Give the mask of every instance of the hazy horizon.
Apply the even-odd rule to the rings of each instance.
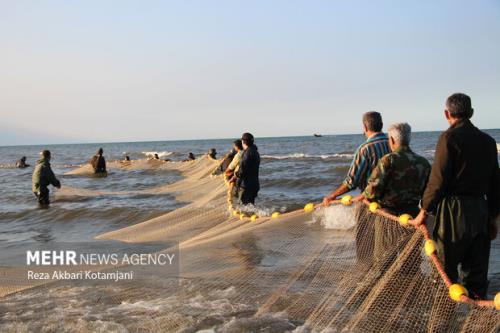
[[[305,136],[315,133],[326,135],[361,133],[361,116],[365,111],[376,110],[383,114],[385,125],[402,121],[410,123],[415,131],[440,131],[448,128],[442,112],[447,95],[460,91],[471,95],[475,110],[474,123],[481,128],[500,128],[499,96],[500,76],[500,2],[491,0],[402,3],[387,0],[379,2],[291,1],[278,0],[246,3],[227,1],[210,2],[200,1],[154,1],[143,3],[124,1],[70,3],[62,1],[21,1],[0,3],[0,41],[4,49],[0,53],[0,145],[170,141],[174,140],[232,138],[248,130],[258,137]]]
[[[51,143],[31,143],[27,144],[3,145],[0,144],[0,147],[12,147],[35,146],[75,145],[110,144],[135,143],[144,143],[175,142],[204,141],[213,141],[228,140],[228,144],[239,137],[235,136],[233,137],[205,138],[179,139],[153,140],[124,141],[92,141]],[[267,136],[257,137],[255,141],[267,139],[292,138],[298,138],[302,137],[306,138],[314,136],[312,135],[289,135],[285,136]],[[361,133],[347,133],[337,134],[333,133],[327,134],[321,134],[322,137],[342,136],[365,135]],[[424,130],[420,131],[412,131],[412,134],[419,133],[441,133],[441,130]],[[500,130],[500,128],[479,128],[484,131],[489,131]],[[385,128],[382,132],[386,133]]]

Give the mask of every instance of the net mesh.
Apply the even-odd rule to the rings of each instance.
[[[93,291],[85,290],[90,306],[101,313],[106,313],[104,320],[117,322],[129,331],[177,331],[192,332],[210,328],[230,332],[256,331],[273,332],[289,331],[306,332],[498,332],[500,327],[500,312],[490,305],[482,306],[474,303],[452,301],[448,295],[448,287],[433,263],[423,252],[424,234],[404,227],[385,216],[371,213],[363,203],[351,207],[356,226],[347,230],[328,230],[318,223],[313,223],[313,213],[300,211],[284,214],[276,218],[262,216],[253,221],[248,217],[234,216],[227,200],[227,188],[220,176],[210,176],[217,162],[207,157],[193,162],[165,163],[117,164],[111,167],[136,168],[169,168],[181,171],[186,178],[176,183],[146,190],[150,193],[174,193],[178,200],[189,202],[186,206],[145,222],[97,236],[96,239],[110,239],[133,243],[170,240],[179,241],[180,259],[180,278],[126,287],[97,285]],[[76,295],[64,296],[57,291],[70,287],[58,282],[23,291],[24,300],[30,296],[33,302],[50,297],[54,304],[63,304]],[[5,269],[0,281],[4,301],[14,304],[20,300],[10,293],[34,286],[15,284],[17,271]],[[78,319],[62,311],[61,317],[49,324],[56,331],[69,325],[78,332],[94,331],[97,323]],[[20,319],[15,325],[11,323],[3,328],[17,331],[37,329],[36,324],[23,323]],[[127,315],[117,319],[108,311],[111,306],[123,306],[129,304]],[[74,195],[75,189],[63,189],[57,194],[61,196]],[[144,302],[155,305],[145,310],[136,305]],[[87,295],[96,292],[95,300]]]

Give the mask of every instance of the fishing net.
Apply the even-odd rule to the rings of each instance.
[[[107,326],[107,330],[139,332],[183,331],[188,332],[210,329],[222,332],[287,332],[498,332],[500,327],[500,313],[491,301],[475,302],[462,295],[458,303],[449,297],[449,285],[436,263],[435,253],[428,257],[424,250],[427,234],[402,225],[393,217],[378,211],[372,213],[364,203],[336,208],[320,208],[315,211],[296,211],[280,215],[254,217],[238,214],[228,198],[228,189],[221,176],[210,175],[218,163],[208,157],[192,162],[155,164],[154,168],[169,168],[181,171],[186,178],[176,183],[151,189],[148,193],[173,193],[178,200],[188,202],[185,206],[161,216],[132,226],[97,236],[100,240],[109,239],[132,243],[174,240],[179,242],[180,260],[180,276],[176,279],[125,287],[97,286],[85,294],[99,294],[99,302],[90,302],[86,308],[99,313],[101,322],[114,322],[116,326]],[[59,306],[79,296],[79,290],[71,295],[63,298],[61,291],[71,287],[61,283],[53,283],[22,292],[24,301],[31,297],[33,303],[42,298]],[[49,323],[54,331],[70,328],[82,332],[97,330],[97,322],[72,316],[62,310],[64,318]],[[1,290],[6,294],[31,286],[13,287],[15,274],[4,273]],[[11,321],[4,329],[29,331],[41,327],[21,321]],[[22,302],[13,294],[2,299],[9,303]],[[117,308],[126,315],[116,319]]]

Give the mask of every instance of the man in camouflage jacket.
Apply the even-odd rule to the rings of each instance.
[[[58,188],[62,187],[61,186],[60,181],[56,178],[51,168],[50,163],[51,154],[49,150],[45,150],[41,152],[42,158],[38,160],[33,173],[32,180],[32,190],[38,199],[39,204],[43,207],[47,207],[50,203],[49,198],[49,191],[48,186],[52,185]]]

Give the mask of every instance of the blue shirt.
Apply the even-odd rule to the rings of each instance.
[[[387,136],[383,133],[379,132],[372,135],[366,142],[361,145],[357,149],[344,184],[351,190],[358,188],[363,192],[367,184],[368,180],[373,170],[376,166],[380,158],[389,153],[390,153],[390,149]]]

